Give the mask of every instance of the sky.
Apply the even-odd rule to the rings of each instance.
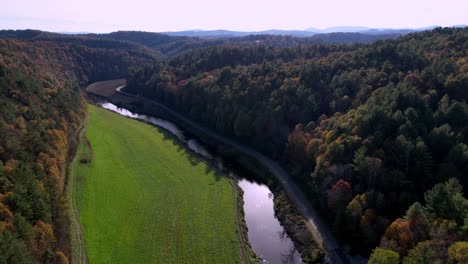
[[[228,1],[218,0],[55,0],[4,0],[0,12],[0,29],[38,29],[57,32],[92,32],[101,33],[122,30],[136,30],[156,32],[201,29],[205,30],[222,29],[244,31],[255,31],[271,29],[302,30],[313,27],[320,29],[337,26],[365,26],[375,28],[418,28],[436,25],[445,26],[468,24],[468,0],[318,0],[232,0]]]

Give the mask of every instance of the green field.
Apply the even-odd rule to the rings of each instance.
[[[241,259],[246,247],[241,241],[238,220],[237,191],[230,181],[214,172],[207,164],[196,157],[159,129],[143,123],[123,117],[106,110],[90,105],[86,134],[91,146],[90,150],[83,136],[72,170],[72,198],[77,206],[89,263],[241,263],[246,261]],[[84,161],[93,159],[89,165]]]

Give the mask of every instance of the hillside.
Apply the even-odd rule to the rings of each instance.
[[[202,48],[220,46],[224,45],[233,46],[255,47],[259,45],[270,47],[292,47],[314,45],[325,43],[344,44],[367,43],[377,40],[395,38],[401,35],[400,33],[368,34],[364,33],[354,32],[316,34],[312,36],[300,37],[285,33],[278,35],[276,31],[254,32],[238,35],[214,35],[209,38],[201,38],[198,36],[179,36],[179,35],[137,31],[121,31],[104,34],[63,34],[48,32],[37,30],[0,30],[0,38],[9,38],[25,40],[37,40],[48,41],[58,43],[77,44],[92,48],[105,48],[118,49],[155,56],[171,57],[194,50],[198,50]]]
[[[468,28],[438,28],[431,31],[409,34],[397,39],[374,42],[370,44],[341,47],[323,44],[316,47],[281,49],[260,53],[261,46],[241,49],[228,47],[206,49],[185,54],[166,63],[157,63],[134,72],[129,77],[127,91],[155,99],[220,132],[252,146],[283,163],[317,205],[343,243],[351,244],[353,252],[368,255],[378,245],[403,257],[414,257],[428,248],[446,252],[433,257],[434,261],[448,261],[448,249],[456,241],[466,241],[467,201],[462,196],[462,188],[467,188],[468,158],[467,136],[468,108],[466,102],[468,98]],[[413,223],[425,218],[424,228],[418,229]],[[451,205],[448,213],[434,202]]]
[[[203,48],[223,45],[240,46],[249,46],[254,47],[260,45],[271,47],[293,47],[301,45],[311,45],[323,43],[349,44],[356,43],[367,43],[376,40],[395,38],[401,35],[397,33],[382,34],[346,33],[335,33],[319,34],[309,37],[299,37],[289,34],[277,35],[272,32],[254,32],[251,34],[245,34],[240,36],[234,35],[214,35],[207,38],[200,38],[197,36],[187,36],[167,35],[159,33],[128,31],[120,31],[107,34],[102,34],[96,35],[102,38],[108,38],[116,40],[123,40],[138,43],[154,49],[160,52],[167,57],[175,56],[182,53]]]
[[[17,39],[27,41],[44,41],[53,42],[59,44],[74,44],[84,46],[88,48],[107,49],[122,50],[130,53],[135,56],[151,58],[158,55],[156,51],[136,42],[126,41],[125,38],[117,39],[105,38],[101,38],[94,34],[64,34],[35,30],[0,30],[0,39]]]
[[[85,103],[79,92],[79,86],[92,81],[126,76],[129,66],[143,63],[149,60],[145,57],[135,57],[125,50],[95,49],[77,45],[60,45],[53,42],[9,40],[0,40],[0,246],[0,260],[4,263],[67,263],[71,253],[69,237],[69,219],[64,190],[67,182],[66,173],[69,159],[76,142],[77,134],[86,115]]]

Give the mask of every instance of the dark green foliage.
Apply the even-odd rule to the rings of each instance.
[[[31,237],[32,233],[32,229],[30,223],[19,213],[18,212],[15,216],[14,221],[13,223],[18,234],[18,237],[24,240],[28,240]]]
[[[155,99],[228,136],[232,136],[282,162],[301,185],[315,194],[323,209],[327,208],[327,194],[333,184],[342,179],[350,183],[354,198],[341,213],[324,210],[325,216],[345,241],[353,244],[357,252],[369,254],[391,221],[404,213],[413,202],[423,202],[425,191],[453,177],[457,178],[463,187],[467,189],[468,157],[468,118],[467,93],[468,59],[467,54],[468,28],[438,28],[434,30],[404,36],[393,40],[377,41],[368,45],[346,46],[323,45],[304,47],[276,48],[260,45],[256,47],[215,47],[187,53],[169,60],[135,70],[128,77],[128,91]],[[461,217],[451,206],[446,209],[455,215],[449,217],[460,224]],[[372,193],[374,198],[365,197]]]
[[[442,184],[442,183],[436,185],[430,190],[425,193],[426,206],[428,213],[433,214],[444,219],[456,221],[460,225],[462,225],[468,216],[468,205],[467,200],[463,198],[462,193],[462,187],[456,179],[451,179],[446,183]]]
[[[34,263],[33,258],[29,252],[29,251],[23,240],[17,238],[15,234],[9,231],[0,232],[0,264],[25,264]]]

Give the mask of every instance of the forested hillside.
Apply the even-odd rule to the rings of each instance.
[[[346,43],[350,44],[355,43],[367,43],[375,40],[395,38],[401,34],[386,34],[378,35],[358,33],[336,33],[320,34],[310,37],[298,37],[287,35],[254,34],[241,37],[231,37],[227,38],[221,37],[206,38],[175,36],[171,36],[159,33],[128,31],[119,31],[107,34],[91,34],[87,36],[109,39],[129,41],[149,47],[158,51],[166,57],[170,58],[193,50],[198,50],[202,48],[231,45],[247,47],[255,47],[260,45],[271,47],[294,47],[300,45],[314,45],[324,43]]]
[[[0,40],[0,263],[67,263],[71,253],[69,237],[69,221],[64,190],[66,183],[66,170],[71,149],[76,143],[78,131],[86,114],[85,105],[78,88],[91,81],[122,77],[127,75],[128,67],[150,61],[146,56],[134,56],[125,50],[103,49],[94,49],[79,45],[60,45],[52,42],[9,40]]]
[[[74,44],[90,48],[122,50],[129,52],[132,56],[147,57],[149,58],[158,55],[157,51],[136,42],[128,41],[123,38],[121,39],[101,38],[94,34],[64,34],[35,30],[0,30],[0,39],[16,39],[28,41],[46,41],[61,44]]]
[[[127,91],[155,99],[222,133],[252,146],[283,163],[314,201],[343,242],[352,246],[353,252],[368,255],[378,244],[382,247],[374,254],[389,254],[410,262],[426,254],[433,261],[452,261],[468,246],[465,242],[468,238],[468,202],[461,194],[468,189],[468,29],[437,28],[431,31],[411,34],[392,40],[377,41],[367,45],[343,46],[325,45],[289,48],[223,46],[184,54],[169,61],[143,67],[130,74]],[[423,253],[429,251],[442,252],[431,255]]]
[[[280,35],[256,34],[240,37],[232,37],[226,38],[222,37],[209,39],[196,37],[175,36],[158,33],[138,31],[120,31],[103,34],[64,34],[48,32],[37,30],[0,30],[0,38],[12,38],[26,40],[35,40],[48,41],[58,43],[78,44],[93,48],[102,48],[123,49],[129,51],[154,55],[158,54],[166,58],[170,58],[185,53],[209,47],[217,47],[225,45],[231,45],[247,47],[265,46],[272,47],[295,47],[301,45],[307,46],[324,43],[347,44],[358,43],[367,43],[375,40],[384,39],[395,38],[401,35],[400,33],[378,34],[350,33],[336,33],[318,34],[311,37],[298,37],[286,35]]]

